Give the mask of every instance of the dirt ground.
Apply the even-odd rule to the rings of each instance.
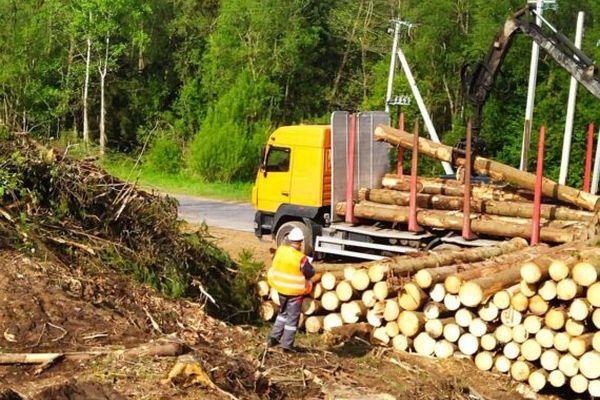
[[[470,361],[455,359],[442,361],[393,352],[388,349],[371,347],[366,341],[355,339],[340,343],[317,336],[300,335],[297,343],[307,351],[290,355],[274,349],[265,354],[264,339],[268,326],[233,326],[207,316],[199,304],[190,299],[176,301],[163,298],[150,289],[135,283],[113,271],[82,271],[74,267],[36,261],[15,252],[0,250],[0,358],[17,353],[59,353],[60,357],[44,364],[10,364],[0,367],[0,400],[17,399],[113,400],[128,399],[442,399],[518,399],[526,391],[525,387],[514,383],[504,376],[477,371]],[[243,248],[252,251],[256,259],[269,263],[272,243],[259,241],[250,233],[214,229],[209,229],[218,244],[236,258]],[[175,346],[179,351],[173,353],[154,351],[162,346]]]

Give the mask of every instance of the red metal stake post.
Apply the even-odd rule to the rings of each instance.
[[[346,164],[346,205],[345,222],[350,223],[354,223],[353,208],[353,195],[354,173],[354,154],[356,130],[356,115],[353,113],[349,115],[348,142]]]
[[[471,161],[472,157],[471,152],[472,133],[470,119],[467,124],[466,137],[465,162],[464,175],[464,187],[463,210],[463,218],[462,237],[466,240],[474,239],[474,236],[471,230],[470,209],[471,197]]]
[[[590,192],[591,175],[592,163],[593,146],[594,128],[594,123],[589,123],[587,133],[586,147],[586,151],[584,167],[584,172],[583,191]]]
[[[403,164],[404,152],[404,148],[398,145],[397,148],[397,175],[400,177],[404,176],[403,175]],[[398,121],[398,129],[402,131],[404,131],[404,116],[403,112],[399,112]]]
[[[536,175],[534,190],[534,201],[532,219],[532,228],[530,245],[538,245],[540,238],[540,214],[542,195],[543,165],[544,147],[545,127],[541,126],[539,133],[537,158]]]
[[[421,230],[417,222],[417,203],[416,199],[417,195],[417,183],[418,149],[419,127],[417,119],[413,132],[413,144],[411,164],[410,189],[409,200],[409,211],[408,230],[412,232],[416,232]]]

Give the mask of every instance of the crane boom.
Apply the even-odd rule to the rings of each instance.
[[[496,35],[483,62],[476,65],[473,70],[467,88],[467,98],[473,107],[473,130],[477,135],[481,128],[481,115],[483,106],[493,86],[497,74],[508,51],[512,40],[515,34],[520,32],[535,42],[542,48],[563,68],[592,94],[600,100],[600,76],[596,73],[594,61],[579,49],[566,37],[545,20],[542,21],[551,29],[552,33],[545,33],[542,28],[524,18],[528,13],[535,14],[534,10],[527,7],[508,17],[502,29]]]

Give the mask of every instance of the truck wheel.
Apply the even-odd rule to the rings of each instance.
[[[275,239],[278,247],[283,244],[289,233],[293,228],[297,227],[301,229],[303,233],[305,238],[303,243],[302,250],[306,255],[311,255],[313,252],[312,236],[307,226],[303,222],[297,221],[291,221],[285,223],[281,225],[277,231]]]

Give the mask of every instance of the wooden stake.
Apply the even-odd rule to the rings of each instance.
[[[389,299],[385,301],[385,306],[384,310],[383,317],[385,321],[392,321],[397,320],[400,313],[400,308],[397,301],[394,299]]]
[[[594,334],[592,342],[593,349],[598,352],[600,352],[600,331],[598,331],[594,333]]]
[[[313,284],[313,288],[310,294],[311,297],[315,299],[319,299],[322,295],[324,292],[323,286],[322,286],[321,282],[317,282]]]
[[[372,264],[368,269],[368,275],[371,282],[375,283],[379,282],[383,280],[387,271],[387,268],[380,264]]]
[[[426,319],[431,320],[437,319],[443,316],[448,314],[449,311],[446,308],[442,303],[430,302],[425,305],[423,309],[423,314]]]

